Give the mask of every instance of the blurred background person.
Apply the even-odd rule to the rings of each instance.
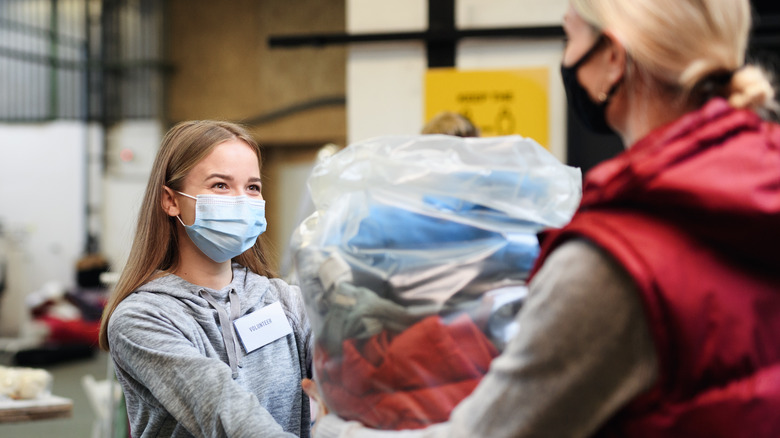
[[[442,134],[463,137],[480,137],[479,129],[475,126],[471,120],[465,116],[451,111],[444,111],[437,114],[426,123],[421,130],[421,134]]]

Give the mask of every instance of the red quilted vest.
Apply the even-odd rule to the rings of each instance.
[[[546,236],[536,269],[559,244],[572,237],[585,237],[611,254],[633,278],[640,293],[659,359],[659,380],[653,388],[622,408],[602,429],[601,436],[645,437],[780,437],[780,128],[762,121],[753,112],[732,110],[723,99],[715,99],[699,110],[655,131],[621,155],[592,170],[587,176],[581,207],[569,225]]]

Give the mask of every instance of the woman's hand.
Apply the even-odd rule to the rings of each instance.
[[[315,381],[311,379],[306,378],[301,381],[303,390],[311,400],[313,400],[317,408],[317,413],[314,419],[315,423],[312,429],[312,435],[314,435],[314,428],[316,428],[317,422],[322,418],[329,413],[327,407],[323,401],[317,385]]]

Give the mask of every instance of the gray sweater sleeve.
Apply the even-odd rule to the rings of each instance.
[[[454,410],[449,422],[416,431],[388,432],[368,430],[353,422],[345,422],[332,415],[322,418],[316,427],[316,437],[519,437],[590,437],[622,406],[653,385],[657,376],[656,356],[638,292],[627,273],[610,257],[597,247],[583,240],[567,242],[553,253],[531,283],[529,296],[517,318],[520,330],[500,356],[493,361],[489,372],[471,395]]]
[[[141,402],[164,408],[158,411],[152,410],[152,415],[170,414],[174,418],[170,420],[146,418],[140,421],[162,424],[163,429],[152,433],[167,435],[180,435],[183,431],[166,428],[179,428],[177,421],[191,434],[197,437],[292,437],[296,436],[284,432],[267,410],[262,407],[256,397],[241,387],[231,376],[230,368],[217,358],[206,357],[195,347],[196,340],[187,338],[188,327],[183,326],[163,310],[133,304],[121,308],[112,317],[109,326],[109,336],[112,357],[116,365],[118,378],[128,380]]]

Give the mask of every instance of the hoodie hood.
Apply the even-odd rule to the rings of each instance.
[[[271,279],[257,274],[243,266],[233,262],[233,278],[230,284],[218,290],[208,288],[190,283],[178,276],[171,274],[161,276],[143,285],[123,301],[147,303],[151,298],[157,307],[187,308],[187,318],[193,318],[205,327],[214,324],[213,312],[214,308],[203,295],[202,291],[207,292],[213,299],[227,310],[230,306],[230,293],[234,290],[240,307],[239,318],[275,302],[280,302],[287,317],[293,326],[302,329],[308,326],[308,320],[305,314],[302,297],[297,286],[291,286],[278,278]]]
[[[724,99],[716,98],[707,103],[704,107],[654,131],[621,155],[594,168],[586,177],[580,209],[584,211],[596,208],[638,209],[644,213],[673,223],[687,233],[711,244],[726,253],[754,263],[775,264],[780,261],[780,252],[776,250],[780,242],[780,132],[777,125],[764,121],[750,110],[734,110]]]
[[[248,269],[234,262],[232,266],[233,278],[230,284],[218,290],[196,285],[189,282],[174,274],[168,274],[157,278],[140,287],[138,291],[165,294],[181,301],[192,307],[205,308],[211,308],[207,300],[201,297],[201,291],[207,291],[217,302],[224,303],[229,302],[229,294],[231,290],[240,291],[238,295],[242,315],[246,314],[251,308],[253,311],[259,301],[263,301],[271,285],[268,278],[255,274]]]
[[[268,289],[268,282],[266,278],[255,275],[251,275],[249,270],[234,263],[232,281],[226,287],[216,290],[192,284],[175,275],[170,274],[152,281],[143,288],[148,292],[162,293],[178,299],[189,307],[195,319],[206,327],[211,319],[209,307],[216,311],[221,334],[221,340],[226,352],[233,379],[238,378],[239,374],[238,368],[243,366],[241,358],[241,348],[238,337],[233,326],[234,321],[254,310],[255,306],[251,304],[261,302]]]

